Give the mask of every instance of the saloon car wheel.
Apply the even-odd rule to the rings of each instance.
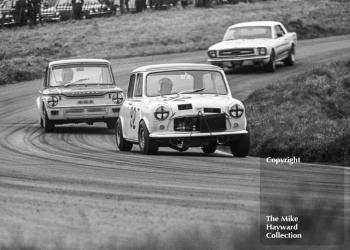
[[[275,72],[276,68],[275,55],[274,51],[272,51],[270,56],[270,60],[269,60],[268,64],[265,65],[265,68],[267,72]]]
[[[288,66],[293,66],[295,62],[296,58],[295,52],[295,48],[293,45],[291,49],[290,49],[288,57],[282,62],[286,63],[284,64]]]
[[[231,151],[234,157],[244,157],[248,154],[250,146],[250,138],[249,133],[245,134],[242,134],[238,140],[232,142],[230,146]]]
[[[216,151],[217,145],[216,143],[210,143],[210,144],[202,146],[201,148],[202,148],[203,153],[210,154],[214,153]]]
[[[145,154],[156,154],[158,150],[158,146],[157,143],[152,140],[153,139],[149,137],[149,132],[147,128],[145,123],[143,121],[140,123],[138,137],[139,145],[141,152]]]
[[[120,151],[131,151],[133,144],[125,140],[123,136],[122,127],[120,119],[119,118],[116,124],[116,141],[117,147],[118,147]]]
[[[53,132],[54,128],[55,125],[53,121],[49,120],[48,116],[46,111],[44,111],[43,127],[44,127],[45,132]]]
[[[111,121],[106,121],[107,128],[110,129],[115,129],[116,125],[116,120],[109,120]]]

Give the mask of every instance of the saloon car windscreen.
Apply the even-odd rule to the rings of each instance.
[[[72,85],[77,85],[82,84],[80,85],[99,84],[113,84],[113,80],[111,74],[111,72],[108,65],[65,65],[63,66],[57,66],[53,67],[50,76],[50,86],[57,87],[66,87]]]
[[[253,39],[264,38],[271,39],[272,37],[271,27],[265,26],[251,26],[247,27],[242,27],[232,28],[228,30],[227,31],[224,36],[224,41],[240,39]]]
[[[190,70],[186,71],[172,71],[155,73],[151,73],[147,75],[146,84],[146,95],[150,97],[177,94],[217,94],[224,95],[228,93],[223,77],[221,73],[216,71],[194,70]]]

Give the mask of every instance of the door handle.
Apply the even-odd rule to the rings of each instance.
[[[127,104],[130,106],[133,104],[130,102]]]

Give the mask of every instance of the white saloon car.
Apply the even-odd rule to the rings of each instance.
[[[56,124],[75,123],[87,123],[91,125],[95,122],[105,122],[108,128],[114,128],[123,100],[123,92],[116,84],[112,71],[111,65],[108,61],[100,59],[73,59],[71,60],[65,60],[50,62],[46,69],[44,81],[44,89],[40,91],[40,95],[36,100],[38,110],[40,114],[40,123],[46,132],[51,132]]]
[[[232,67],[249,65],[264,66],[268,72],[274,72],[276,68],[276,62],[281,61],[288,65],[293,65],[295,61],[296,48],[297,40],[297,36],[295,32],[288,32],[282,23],[271,21],[259,21],[255,22],[246,22],[233,25],[228,28],[224,36],[223,41],[211,46],[208,50],[208,63],[222,67]]]
[[[146,154],[155,154],[160,146],[170,147],[179,151],[184,151],[191,147],[201,147],[204,153],[214,153],[218,144],[230,146],[234,156],[243,157],[247,155],[250,144],[244,107],[241,101],[232,98],[224,71],[220,67],[204,64],[163,64],[140,67],[134,70],[131,75],[126,99],[121,108],[116,127],[116,142],[120,151],[131,151],[133,144],[138,144],[142,152]]]

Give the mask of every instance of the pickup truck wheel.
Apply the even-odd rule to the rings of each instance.
[[[270,60],[269,60],[268,64],[265,65],[265,68],[267,72],[275,72],[276,68],[275,55],[274,51],[272,51],[270,56]]]
[[[53,132],[54,128],[55,125],[53,121],[49,120],[46,110],[45,109],[44,114],[43,125],[45,133],[46,132]]]
[[[250,138],[249,133],[245,134],[242,134],[238,140],[231,143],[230,148],[233,155],[233,156],[238,157],[244,157],[248,154],[250,146]]]
[[[41,128],[44,128],[44,123],[42,118],[40,116],[40,124]]]
[[[288,57],[282,62],[286,63],[284,64],[288,66],[293,66],[295,62],[296,57],[295,53],[295,49],[294,45],[293,45],[290,50],[289,53]]]
[[[120,151],[131,151],[133,144],[129,142],[124,139],[122,129],[122,125],[120,120],[119,118],[116,124],[116,141],[117,147],[118,147]]]
[[[153,139],[149,137],[149,132],[143,120],[140,124],[139,129],[138,136],[139,146],[142,153],[151,155],[152,154],[156,154],[158,150],[158,146],[157,143],[152,140]]]
[[[202,146],[201,148],[202,148],[203,153],[207,154],[211,154],[215,152],[217,147],[217,144],[215,143],[210,143],[210,144]]]

